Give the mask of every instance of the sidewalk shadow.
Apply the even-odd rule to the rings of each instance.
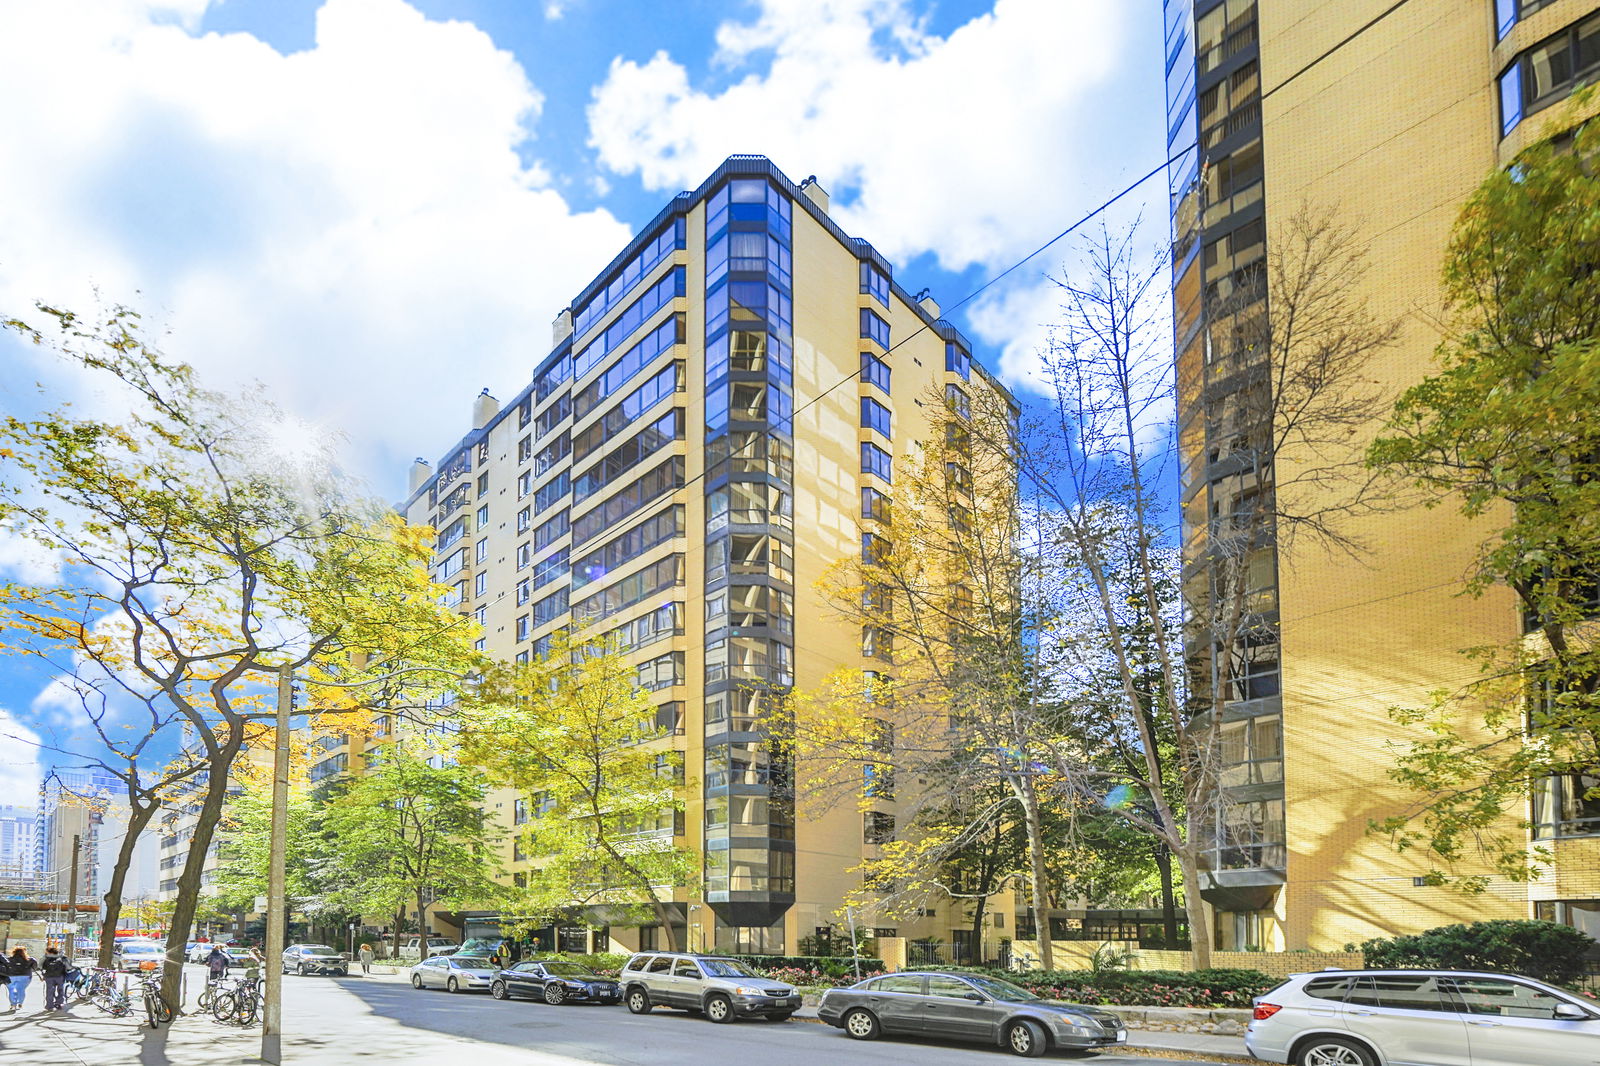
[[[146,1029],[141,1038],[139,1060],[140,1066],[170,1066],[171,1060],[167,1054],[168,1031],[164,1029]]]

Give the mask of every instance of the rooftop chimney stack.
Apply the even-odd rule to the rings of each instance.
[[[490,394],[488,389],[484,388],[474,402],[473,411],[473,423],[474,429],[484,429],[499,412],[500,408],[498,400]]]
[[[799,186],[800,190],[826,215],[829,210],[829,197],[825,190],[821,187],[815,175],[811,175],[802,180]]]
[[[409,492],[414,493],[429,482],[433,474],[433,468],[430,462],[421,457],[416,457],[409,471]]]

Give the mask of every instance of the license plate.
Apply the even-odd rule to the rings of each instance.
[[[1127,1032],[1126,1029],[1118,1028],[1115,1034],[1117,1040],[1125,1040],[1127,1036]]]

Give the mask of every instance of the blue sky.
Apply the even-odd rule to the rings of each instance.
[[[0,314],[21,314],[37,299],[80,309],[99,301],[133,303],[170,334],[165,346],[222,388],[262,383],[285,409],[346,436],[351,461],[383,496],[400,496],[410,456],[435,457],[460,434],[477,390],[514,395],[548,347],[550,320],[677,190],[693,187],[730,152],[767,153],[794,179],[817,174],[842,225],[886,253],[907,289],[929,288],[946,308],[1159,162],[1163,153],[1160,16],[1158,0],[684,0],[665,5],[631,0],[9,0],[0,10]],[[954,314],[984,360],[1021,393],[1055,307],[1044,272],[1059,270],[1071,249],[1061,246]],[[0,734],[71,740],[71,717],[38,697],[49,679],[0,659]],[[7,337],[0,339],[0,411],[36,409],[35,380],[91,409],[98,398]],[[0,737],[0,804],[26,800],[38,768],[26,743]],[[1152,242],[1165,236],[1163,183],[1156,179],[1118,215],[1144,214]],[[49,567],[0,530],[0,573],[40,575]]]

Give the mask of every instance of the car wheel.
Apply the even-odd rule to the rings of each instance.
[[[636,1014],[644,1014],[649,1012],[652,1006],[648,994],[641,988],[635,988],[629,990],[626,996],[626,1004],[630,1012]]]
[[[501,981],[494,981],[490,987],[490,993],[492,998],[499,1000],[504,1000],[509,998],[509,994],[505,982]]]
[[[710,1021],[720,1024],[731,1022],[734,1018],[732,1003],[725,995],[714,994],[707,997],[704,1007],[706,1015]]]
[[[446,988],[448,992],[453,994],[458,992],[459,990],[457,979],[452,976],[447,981]]]
[[[414,988],[419,990],[423,987],[420,975],[414,974],[411,977],[411,983]]]
[[[296,965],[296,975],[302,977],[306,976],[306,970],[304,962]]]
[[[567,995],[565,987],[554,983],[545,985],[543,992],[543,998],[546,1003],[553,1006],[558,1006],[565,1002]]]
[[[847,1012],[843,1019],[843,1027],[848,1036],[858,1040],[871,1040],[879,1037],[881,1030],[877,1018],[868,1010],[857,1008]]]
[[[1294,1060],[1297,1066],[1376,1066],[1375,1059],[1367,1049],[1358,1043],[1336,1036],[1318,1036],[1304,1043],[1298,1050]]]
[[[1034,1022],[1022,1020],[1012,1023],[1005,1031],[1005,1041],[1007,1049],[1013,1053],[1022,1057],[1039,1057],[1046,1051],[1046,1040],[1043,1030]]]

